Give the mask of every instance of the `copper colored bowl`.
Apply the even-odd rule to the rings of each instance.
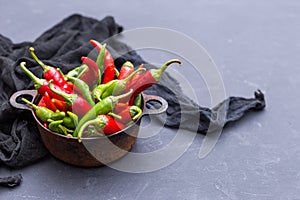
[[[45,128],[38,118],[37,118],[33,109],[29,106],[17,102],[17,98],[24,96],[32,96],[32,102],[36,104],[41,99],[36,90],[23,90],[17,92],[11,96],[10,101],[11,105],[17,108],[31,110],[38,127],[42,140],[45,146],[52,155],[58,159],[67,163],[70,164],[83,167],[92,167],[104,165],[114,161],[124,156],[129,151],[130,151],[136,140],[139,131],[139,127],[142,117],[142,116],[152,114],[158,114],[166,111],[168,104],[164,99],[158,96],[142,94],[143,104],[143,115],[135,121],[137,122],[114,134],[107,136],[92,137],[86,138],[82,138],[82,142],[79,142],[77,138],[68,137],[57,133]],[[161,107],[158,109],[149,109],[146,107],[146,103],[153,100],[161,103]]]

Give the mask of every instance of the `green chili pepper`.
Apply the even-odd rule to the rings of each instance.
[[[88,126],[92,125],[96,125],[101,128],[105,127],[106,123],[107,123],[105,119],[104,121],[100,116],[103,116],[101,115],[98,116],[94,119],[89,120],[84,123],[78,131],[78,137],[79,141],[80,141],[83,134],[83,132]],[[88,132],[90,133],[88,134],[93,134],[94,136],[95,131],[93,130]]]
[[[66,77],[73,77],[77,78],[81,76],[88,68],[89,67],[85,64],[82,65],[71,70],[67,73]]]
[[[139,118],[142,114],[142,111],[140,107],[136,106],[131,106],[130,109],[130,114],[132,118],[133,122],[134,121]]]
[[[70,117],[67,117],[63,118],[63,125],[67,127],[68,128],[73,129],[77,128],[76,127],[73,121]]]
[[[112,85],[103,93],[102,98],[109,97],[107,96],[114,95],[118,95],[124,92],[125,91],[127,82],[137,73],[141,71],[142,71],[146,70],[142,68],[143,69],[138,69],[131,73],[129,76],[122,80],[117,80],[115,85]]]
[[[100,100],[112,95],[114,96],[123,93],[126,87],[126,83],[137,73],[140,71],[144,70],[146,69],[138,69],[132,73],[127,77],[125,79],[119,80],[116,79],[109,82],[105,84],[102,84],[96,87],[93,91],[95,98],[97,98],[100,102]]]
[[[116,81],[118,80],[113,80],[105,84],[101,84],[97,86],[94,88],[92,93],[93,93],[94,98],[98,100],[99,101],[103,100],[102,99],[101,97],[104,91],[106,90],[112,85],[116,84]]]
[[[52,120],[48,120],[49,123],[48,128],[52,131],[57,133],[64,134],[60,128],[59,127],[60,124],[63,123],[63,120],[54,121]]]
[[[101,89],[103,90],[99,93],[101,93],[100,99],[103,99],[107,97],[112,95],[112,93],[113,89],[117,87],[118,83],[118,80],[117,79],[113,80],[105,84],[101,84],[104,85],[108,84],[108,87],[103,86]]]
[[[83,81],[78,78],[72,77],[66,77],[77,87],[78,87],[82,95],[88,102],[91,106],[94,106],[95,104],[94,100],[93,100],[91,95],[90,93],[89,86]]]
[[[106,48],[106,44],[103,44],[101,49],[96,60],[96,62],[98,66],[99,71],[100,71],[99,75],[98,84],[101,84],[102,80],[102,76],[104,72],[105,68],[104,63]]]
[[[140,108],[142,107],[142,94],[140,93],[136,95],[134,99],[133,105],[134,105]]]
[[[134,91],[130,90],[129,92],[118,96],[110,96],[106,98],[99,102],[93,107],[82,117],[77,126],[73,134],[74,137],[78,136],[79,142],[82,136],[82,134],[78,135],[78,132],[83,124],[84,124],[88,121],[95,118],[99,115],[102,114],[106,114],[110,112],[113,109],[120,99],[127,97]]]
[[[142,115],[142,109],[141,111],[140,107],[135,106],[131,106],[130,110],[130,114],[132,118],[132,120],[125,125],[128,126],[130,125]]]
[[[80,129],[78,135],[83,135],[84,130],[88,127],[92,125],[94,125],[97,127],[99,127],[104,134],[107,135],[113,134],[123,129],[124,127],[124,125],[120,124],[117,122],[116,122],[114,118],[110,116],[101,114],[103,115],[99,115],[94,119],[90,120],[83,124],[83,125]]]
[[[47,122],[48,119],[55,120],[60,120],[64,118],[65,116],[65,112],[54,112],[46,107],[38,106],[28,101],[27,99],[23,98],[22,97],[22,101],[23,101],[28,104],[32,106],[35,111],[37,117],[43,122]]]
[[[63,120],[59,120],[55,121],[50,119],[49,121],[48,119],[49,124],[48,126],[50,130],[57,133],[66,135],[70,135],[70,133],[73,133],[73,130],[71,130],[60,124],[64,123],[63,122]]]
[[[69,111],[67,111],[67,115],[69,116],[64,117],[63,120],[63,125],[70,129],[73,129],[73,131],[76,127],[78,123],[78,116],[75,114]]]

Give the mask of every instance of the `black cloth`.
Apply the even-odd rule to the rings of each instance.
[[[17,174],[19,175],[4,177],[0,177],[0,186],[7,187],[14,187],[20,185],[21,181],[22,183],[22,178],[21,174]]]
[[[42,69],[32,60],[28,50],[30,46],[34,47],[40,59],[47,64],[61,68],[64,73],[81,64],[80,58],[89,54],[93,48],[89,41],[91,38],[101,42],[110,37],[121,32],[123,28],[119,25],[115,23],[114,18],[110,16],[106,17],[100,21],[99,20],[75,14],[65,19],[44,33],[33,42],[13,43],[10,39],[0,34],[0,74],[1,78],[0,85],[0,106],[0,164],[14,168],[26,166],[33,163],[47,154],[47,150],[44,147],[39,136],[35,122],[30,112],[13,108],[9,103],[9,99],[12,94],[17,91],[27,89],[33,89],[33,82],[20,70],[19,63],[25,60],[28,68],[38,77],[42,77]],[[246,113],[251,110],[262,110],[265,106],[265,101],[262,93],[256,92],[254,98],[232,97],[228,98],[212,109],[202,107],[193,102],[187,96],[183,95],[179,83],[166,72],[161,79],[160,83],[147,90],[146,93],[153,94],[161,96],[167,100],[169,104],[167,112],[167,120],[165,125],[172,128],[179,128],[177,127],[190,128],[189,123],[195,123],[195,115],[200,115],[200,120],[196,118],[198,124],[198,132],[203,134],[207,133],[209,125],[219,128],[232,121],[236,121]],[[145,62],[138,54],[125,44],[117,41],[114,41],[108,44],[108,48],[111,52],[115,60],[116,66],[119,67],[127,60],[131,61],[136,66]],[[21,176],[0,179],[4,183],[6,179],[8,184],[1,184],[7,186],[17,186],[21,181]],[[220,120],[218,116],[220,111],[225,106],[227,111],[225,121]],[[185,123],[180,127],[181,121]],[[167,88],[172,87],[172,91]],[[11,184],[12,179],[15,184]],[[121,52],[128,52],[124,54]]]

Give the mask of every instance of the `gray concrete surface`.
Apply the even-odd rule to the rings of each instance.
[[[136,199],[201,199],[205,200],[220,199],[260,199],[264,200],[285,199],[293,200],[300,199],[300,130],[299,119],[300,53],[300,2],[296,0],[281,1],[277,0],[254,1],[246,0],[236,1],[232,0],[170,1],[94,1],[54,1],[4,1],[0,0],[0,33],[10,38],[15,42],[32,41],[44,31],[72,13],[78,13],[100,19],[107,15],[112,15],[126,30],[145,27],[160,27],[172,29],[184,33],[205,47],[216,64],[223,79],[227,95],[251,97],[253,92],[258,88],[265,92],[267,103],[266,111],[248,115],[240,121],[226,128],[216,146],[208,156],[201,160],[197,156],[204,136],[198,135],[190,147],[177,161],[166,167],[150,173],[135,174],[121,172],[108,167],[87,169],[73,167],[60,162],[50,156],[31,166],[16,171],[0,167],[0,173],[23,173],[24,180],[21,186],[12,190],[0,188],[1,199]],[[135,149],[152,150],[171,140],[173,131],[166,129],[164,133],[151,138],[144,142],[137,142]],[[209,105],[209,99],[196,83],[200,81],[196,79],[191,81],[205,105]],[[156,59],[153,56],[144,54],[146,60]]]

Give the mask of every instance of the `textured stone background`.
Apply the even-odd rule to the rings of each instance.
[[[124,26],[125,30],[146,27],[159,27],[172,29],[183,33],[192,38],[206,49],[216,64],[223,79],[227,95],[251,97],[253,92],[258,88],[265,92],[267,103],[266,111],[248,115],[240,121],[224,130],[221,137],[213,151],[201,161],[197,156],[204,137],[200,135],[196,137],[192,145],[177,161],[165,168],[151,173],[137,174],[123,173],[108,167],[91,169],[81,169],[64,164],[49,156],[36,164],[19,170],[0,169],[0,173],[23,173],[24,181],[20,187],[12,190],[0,188],[1,199],[129,199],[137,199],[247,199],[300,199],[300,131],[299,118],[300,54],[300,2],[296,0],[281,1],[277,0],[254,1],[246,0],[237,1],[233,0],[151,1],[77,1],[37,1],[31,0],[6,1],[0,0],[0,33],[10,38],[15,42],[31,41],[70,14],[77,13],[100,19],[107,15],[112,15],[118,23]],[[157,135],[137,144],[136,149],[150,151],[169,141],[172,136],[172,130],[165,130],[164,134]],[[209,105],[209,98],[202,82],[194,77],[191,81],[204,105]],[[141,52],[145,59],[156,62],[158,58],[146,52]],[[188,72],[187,67],[183,71]]]

